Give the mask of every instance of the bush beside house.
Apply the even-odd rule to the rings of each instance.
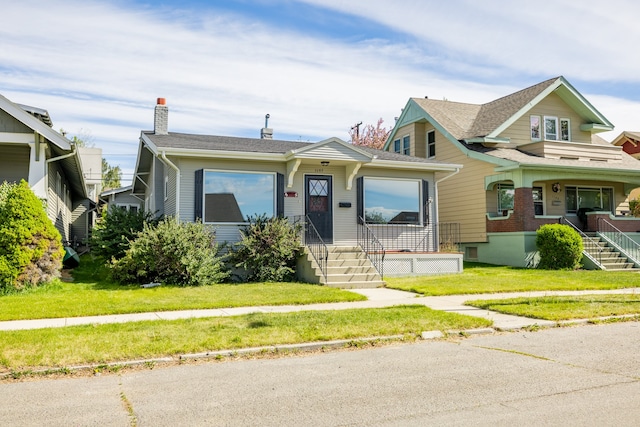
[[[583,245],[581,236],[570,226],[561,224],[548,224],[542,226],[537,230],[536,241],[540,256],[540,261],[537,268],[546,269],[566,269],[573,270],[579,268],[582,257]]]
[[[62,267],[62,261],[64,253],[60,234],[48,217],[42,203],[29,187],[28,183],[23,180],[18,184],[0,183],[0,294],[13,292],[45,283],[58,276]]]
[[[143,229],[132,242],[122,258],[112,260],[111,265],[114,279],[122,283],[136,282],[141,284],[155,282],[184,286],[192,286],[219,283],[225,280],[228,276],[222,259],[219,255],[219,246],[215,243],[213,230],[200,223],[179,223],[175,218],[171,217],[163,220],[157,224],[145,223]]]
[[[121,259],[125,254],[131,243],[144,228],[144,224],[156,222],[151,213],[140,211],[130,211],[113,206],[109,209],[103,211],[100,221],[94,226],[90,242],[92,253],[109,261],[113,259]]]

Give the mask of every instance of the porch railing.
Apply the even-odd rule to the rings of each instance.
[[[384,261],[386,250],[384,246],[375,233],[360,216],[359,220],[357,240],[358,244],[365,253],[382,278],[384,278]]]
[[[388,251],[425,252],[431,252],[435,251],[434,244],[432,240],[432,228],[429,226],[425,227],[411,224],[386,224],[364,223],[377,238],[385,248]]]
[[[459,252],[460,238],[460,223],[437,223],[436,227],[438,238],[438,245],[437,252]]]
[[[597,230],[601,238],[603,238],[619,251],[629,258],[629,260],[640,266],[640,244],[639,244],[604,218],[598,218],[597,223]]]
[[[321,237],[316,228],[307,215],[300,216],[295,216],[293,219],[294,223],[301,224],[301,242],[308,248],[309,252],[319,267],[322,275],[326,281],[327,277],[328,255],[329,251],[327,246]]]
[[[562,224],[568,225],[570,226],[579,233],[583,240],[584,246],[583,255],[584,255],[601,268],[604,268],[602,262],[602,255],[606,247],[598,241],[587,235],[580,229],[572,223],[565,217],[560,217],[558,221]]]

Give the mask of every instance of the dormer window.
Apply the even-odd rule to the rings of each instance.
[[[558,140],[558,121],[557,117],[553,117],[545,116],[544,119],[544,140]]]
[[[570,126],[570,119],[566,118],[560,118],[552,116],[544,116],[544,139],[550,141],[571,141]],[[531,116],[531,132],[532,140],[536,140],[534,137],[534,119],[538,116]]]

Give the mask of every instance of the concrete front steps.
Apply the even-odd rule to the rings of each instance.
[[[310,253],[305,249],[307,262],[310,262],[315,273],[316,278],[316,282],[331,287],[348,289],[363,288],[374,288],[384,286],[384,282],[380,275],[370,261],[365,252],[360,247],[344,246],[328,246],[327,275],[326,279]]]
[[[590,238],[588,239],[583,238],[584,251],[590,254],[596,260],[600,259],[600,262],[606,271],[619,271],[640,272],[640,268],[636,267],[634,263],[629,261],[628,258],[594,233],[584,233]],[[598,258],[599,250],[595,243],[601,247],[603,252],[600,252],[600,258]]]

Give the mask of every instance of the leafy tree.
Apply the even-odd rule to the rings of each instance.
[[[23,180],[18,184],[4,183],[0,185],[0,294],[13,292],[45,283],[58,276],[62,266],[62,260],[64,253],[60,234],[48,217],[41,201],[32,191],[27,183]]]
[[[359,125],[352,127],[349,132],[351,144],[355,145],[364,146],[376,149],[382,149],[386,142],[391,130],[386,128],[382,127],[383,120],[381,117],[375,126],[371,124],[365,125],[361,132]]]
[[[117,188],[121,187],[121,182],[122,172],[120,166],[111,166],[103,157],[102,162],[103,190]]]
[[[136,282],[141,284],[153,282],[158,282],[171,285],[192,286],[213,284],[222,282],[229,276],[224,267],[223,258],[218,255],[219,247],[215,242],[213,230],[201,223],[179,222],[173,217],[169,217],[156,225],[146,223],[143,230],[131,244],[124,257],[112,263],[112,272],[114,279],[122,283]]]

